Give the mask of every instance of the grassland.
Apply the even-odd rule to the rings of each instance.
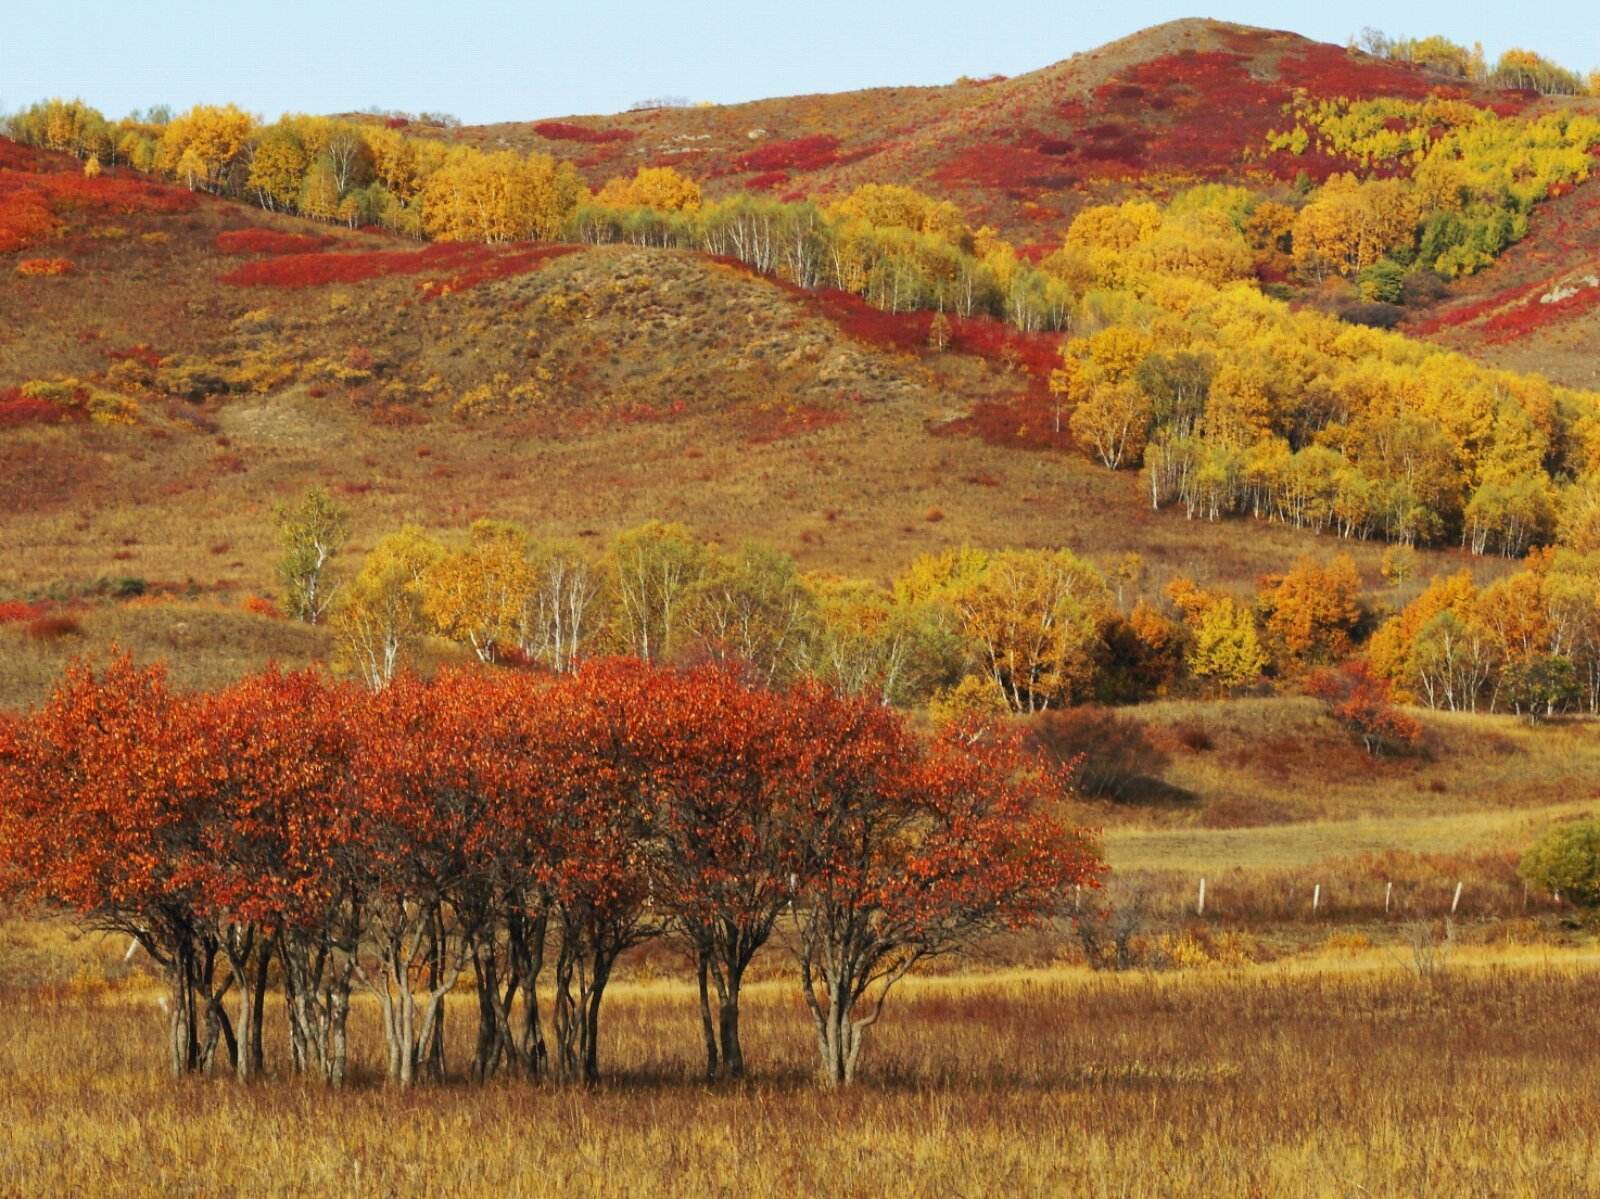
[[[373,1081],[378,1045],[360,1042],[361,1078],[345,1095],[275,1080],[244,1089],[221,1081],[175,1085],[159,1068],[159,1013],[139,991],[9,994],[10,1032],[0,1049],[0,1193],[102,1195],[598,1194],[835,1195],[1355,1196],[1368,1195],[1576,1196],[1600,1193],[1600,1163],[1586,1106],[1600,1084],[1592,1045],[1600,1029],[1592,951],[1461,950],[1441,976],[1420,980],[1394,952],[1326,954],[1245,970],[1109,975],[1065,968],[910,981],[871,1040],[866,1082],[834,1094],[809,1082],[810,1033],[798,998],[786,983],[752,987],[745,1019],[756,1079],[739,1089],[709,1089],[695,1080],[697,1035],[691,990],[674,983],[621,984],[609,1000],[603,1058],[612,1080],[594,1094],[510,1084],[393,1093]],[[455,1039],[471,1033],[463,1018],[449,1025]]]

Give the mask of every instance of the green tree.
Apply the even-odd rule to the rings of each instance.
[[[277,569],[287,591],[286,610],[291,617],[316,624],[327,611],[338,588],[329,576],[329,564],[345,545],[349,536],[348,512],[333,501],[324,488],[314,487],[307,491],[298,504],[281,506],[276,510],[275,517],[284,552]]]
[[[1547,830],[1525,853],[1519,867],[1522,877],[1531,885],[1551,890],[1578,906],[1592,910],[1600,907],[1600,821],[1589,820],[1565,823]]]

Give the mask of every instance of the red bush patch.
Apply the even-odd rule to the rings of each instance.
[[[0,428],[14,428],[28,425],[65,423],[82,416],[81,410],[62,406],[45,400],[23,396],[19,388],[0,390]]]
[[[65,155],[45,155],[5,142],[6,152],[0,156],[0,253],[18,251],[57,231],[65,217],[184,212],[193,209],[199,200],[186,190],[107,171],[94,178],[83,177],[78,162]]]
[[[48,605],[42,602],[32,603],[21,601],[2,601],[0,605],[0,624],[31,622],[42,618],[48,610]]]
[[[160,366],[163,357],[146,344],[140,343],[126,349],[107,351],[107,358],[113,361],[135,361],[152,370]]]
[[[1580,286],[1573,294],[1552,302],[1533,300],[1499,312],[1481,325],[1480,330],[1486,342],[1501,343],[1518,340],[1538,330],[1579,317],[1600,306],[1600,287]]]
[[[846,413],[813,405],[804,405],[792,408],[756,411],[747,430],[746,441],[755,445],[770,444],[836,425],[848,419]]]
[[[814,311],[832,321],[847,335],[872,345],[908,352],[917,352],[926,347],[933,315],[927,311],[892,313],[874,307],[855,294],[833,289],[825,289],[814,293],[798,292]]]
[[[936,180],[949,185],[975,185],[1025,194],[1042,189],[1060,189],[1068,187],[1076,180],[1062,171],[1062,158],[1042,153],[1039,149],[1005,142],[992,141],[978,144],[961,151],[941,165],[934,173]]]
[[[551,140],[596,144],[629,141],[637,137],[636,131],[620,128],[596,129],[558,121],[547,121],[534,124],[533,129],[539,136]]]
[[[768,190],[787,183],[790,177],[786,171],[778,171],[768,172],[754,176],[745,181],[744,186],[747,190],[753,191]]]
[[[825,134],[817,134],[789,140],[769,143],[739,156],[735,161],[737,170],[769,172],[791,170],[804,172],[817,170],[836,164],[839,138]]]
[[[70,637],[81,636],[83,631],[78,622],[69,616],[41,616],[25,625],[26,636],[38,641],[57,641]]]
[[[451,272],[449,279],[429,283],[426,294],[436,296],[467,289],[485,281],[527,273],[549,259],[577,251],[580,247],[526,243],[491,247],[474,243],[440,242],[415,250],[332,252],[284,255],[247,262],[221,277],[221,283],[241,287],[263,286],[289,289],[364,282],[384,277]]]

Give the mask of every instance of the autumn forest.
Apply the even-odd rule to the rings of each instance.
[[[1600,1163],[1584,1136],[1600,872],[1600,276],[1600,75],[1541,52],[1363,29],[1341,45],[1216,20],[1165,23],[1025,74],[734,103],[648,100],[620,112],[480,124],[390,108],[263,116],[247,100],[110,113],[66,94],[0,112],[0,983],[17,1032],[0,1059],[0,1194],[717,1193],[1600,1194]]]

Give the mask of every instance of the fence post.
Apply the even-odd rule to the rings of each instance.
[[[1199,881],[1197,904],[1197,916],[1203,917],[1205,909],[1206,895],[1206,879],[1202,876]]]
[[[1313,905],[1313,915],[1317,913],[1320,907],[1320,893],[1321,889],[1320,882],[1314,886]]]
[[[1389,914],[1391,905],[1392,889],[1392,880],[1386,884],[1384,907],[1384,911],[1385,915]]]
[[[1459,881],[1455,890],[1451,908],[1451,914],[1455,915],[1457,911],[1463,888],[1463,882]]]

